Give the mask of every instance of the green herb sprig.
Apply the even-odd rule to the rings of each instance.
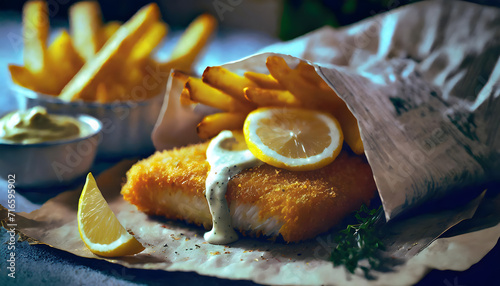
[[[358,224],[349,225],[335,236],[334,240],[337,244],[336,248],[332,251],[330,258],[335,266],[344,265],[349,272],[353,273],[358,266],[359,260],[367,259],[370,267],[360,266],[367,277],[370,269],[376,269],[381,265],[381,260],[376,255],[379,250],[385,249],[383,244],[376,234],[375,224],[381,213],[382,206],[376,209],[369,210],[364,204],[355,214]]]

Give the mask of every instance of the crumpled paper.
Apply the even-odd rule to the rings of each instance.
[[[367,158],[372,168],[387,219],[423,204],[500,177],[500,134],[497,126],[500,121],[500,87],[500,10],[467,3],[421,2],[364,21],[353,26],[338,30],[326,27],[292,41],[278,44],[265,48],[263,52],[280,53],[292,67],[298,63],[298,58],[310,61],[315,64],[318,72],[346,103],[358,120]],[[172,79],[167,112],[157,125],[153,137],[156,148],[160,150],[173,147],[173,143],[182,145],[197,141],[195,126],[208,111],[204,106],[184,107],[178,103],[179,83]],[[265,61],[270,53],[262,53],[224,66],[233,71],[241,73],[247,70],[266,73]],[[179,133],[178,121],[184,123]],[[190,136],[180,136],[187,129]]]
[[[437,199],[452,191],[458,191],[456,185],[465,185],[478,194],[484,190],[479,183],[498,176],[494,163],[498,163],[499,139],[497,129],[491,129],[494,122],[498,122],[498,80],[500,76],[499,45],[500,10],[467,3],[424,2],[404,7],[339,30],[324,28],[293,41],[266,48],[266,52],[277,52],[305,59],[317,64],[317,70],[347,103],[359,120],[368,159],[373,169],[387,218],[394,218],[404,210],[421,205],[424,201]],[[347,274],[343,267],[333,267],[328,257],[333,245],[334,230],[307,242],[290,245],[246,238],[227,246],[210,245],[203,242],[203,229],[147,216],[121,198],[119,192],[124,174],[133,162],[123,162],[102,174],[98,179],[98,184],[119,220],[146,246],[146,250],[136,256],[105,260],[130,267],[174,271],[195,271],[202,274],[234,279],[247,279],[266,284],[309,285],[407,285],[415,283],[431,269],[464,270],[480,260],[496,243],[500,235],[500,197],[498,190],[486,193],[487,198],[481,202],[480,198],[458,208],[458,217],[444,226],[443,231],[458,221],[466,219],[475,227],[460,230],[452,237],[439,239],[415,256],[409,255],[416,242],[400,239],[409,223],[430,224],[440,212],[424,214],[404,220],[392,220],[388,223],[396,237],[389,246],[404,250],[399,260],[391,263],[390,271],[373,273],[377,280],[367,280],[359,271],[354,275]],[[79,238],[76,222],[76,209],[80,189],[57,196],[32,213],[18,215],[18,230],[33,239],[80,256],[101,259],[88,251]],[[173,80],[169,84],[170,93],[152,137],[158,150],[197,141],[194,127],[204,115],[213,111],[199,105],[194,109],[180,106],[174,92],[179,88]],[[266,72],[263,62],[264,54],[226,65],[230,69]],[[417,173],[424,171],[431,175],[430,180],[418,182]],[[451,164],[441,164],[443,150],[446,158],[460,156]],[[450,148],[452,141],[465,140],[459,149]],[[423,118],[422,111],[430,118],[423,127],[418,121]],[[440,191],[428,197],[426,189],[434,187]],[[393,171],[378,173],[377,168],[391,166]],[[447,182],[448,173],[456,173],[455,182]],[[391,147],[400,155],[394,157],[386,150]],[[437,124],[446,120],[451,122],[456,119],[459,124]],[[413,135],[404,141],[397,141],[407,133]],[[6,209],[1,209],[2,218],[6,216]],[[292,64],[297,58],[286,57]],[[394,130],[385,128],[391,122]],[[384,181],[384,176],[395,176]],[[375,139],[385,139],[377,143]]]
[[[351,275],[342,267],[334,267],[328,258],[334,243],[335,230],[309,241],[295,244],[275,243],[261,239],[243,238],[229,245],[209,245],[203,240],[204,229],[155,217],[150,217],[140,211],[134,206],[123,200],[120,194],[123,177],[134,161],[124,161],[97,176],[97,183],[104,197],[119,220],[147,248],[142,252],[133,256],[117,258],[105,258],[94,255],[85,246],[78,233],[76,214],[81,189],[65,192],[48,201],[39,209],[28,214],[24,213],[17,214],[15,218],[16,229],[32,244],[43,244],[87,258],[101,259],[131,268],[172,271],[194,271],[201,274],[230,279],[246,279],[265,284],[278,285],[410,285],[416,283],[432,268],[452,270],[464,270],[480,260],[495,245],[500,233],[500,193],[485,199],[476,214],[470,221],[476,228],[472,232],[460,230],[451,238],[438,239],[417,255],[408,259],[404,254],[410,252],[415,243],[410,234],[408,241],[400,240],[401,244],[387,245],[397,256],[387,261],[388,270],[371,272],[377,280],[367,280],[361,270]],[[421,215],[391,227],[387,232],[391,235],[399,237],[418,224],[424,226],[434,222],[436,215],[444,215],[439,213]],[[0,217],[7,218],[7,210],[0,205]],[[5,219],[1,224],[8,230],[10,222]],[[477,206],[473,204],[472,214]],[[496,210],[493,214],[490,209]]]

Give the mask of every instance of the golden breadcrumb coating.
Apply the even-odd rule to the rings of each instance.
[[[368,204],[376,189],[371,170],[364,158],[343,150],[333,163],[318,170],[297,172],[281,169],[265,164],[242,171],[230,180],[226,196],[232,214],[239,214],[232,218],[234,227],[243,232],[255,235],[275,236],[279,233],[286,242],[295,242],[312,238],[338,224],[345,216],[359,208],[362,203]],[[209,228],[212,222],[204,194],[206,177],[210,168],[205,153],[208,143],[204,143],[157,153],[135,164],[127,173],[127,181],[121,190],[124,198],[148,214],[164,216],[169,219],[185,220]],[[247,211],[248,206],[255,206],[259,214],[250,219],[259,220],[255,225],[271,221],[268,225],[258,229],[249,228],[248,216],[238,217],[241,212],[233,211],[239,207]]]

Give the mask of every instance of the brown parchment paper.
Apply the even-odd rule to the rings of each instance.
[[[203,238],[204,229],[147,216],[126,201],[119,195],[124,175],[134,161],[124,161],[101,174],[97,179],[97,183],[105,198],[120,221],[146,248],[142,253],[133,256],[109,259],[96,256],[87,249],[79,237],[76,216],[78,201],[81,189],[65,192],[48,201],[39,209],[28,214],[22,213],[16,215],[16,229],[33,244],[42,243],[86,258],[101,259],[133,268],[151,269],[170,271],[194,271],[201,274],[231,279],[246,279],[265,284],[276,285],[410,285],[419,281],[430,269],[457,270],[464,270],[480,260],[496,244],[500,231],[500,193],[490,197],[481,204],[476,213],[477,201],[465,207],[468,211],[462,219],[475,215],[468,222],[475,227],[458,230],[453,237],[438,239],[417,255],[411,258],[406,256],[419,241],[414,239],[423,229],[434,223],[442,223],[448,212],[458,213],[454,210],[422,215],[392,226],[384,231],[397,238],[395,244],[386,243],[392,257],[386,264],[388,269],[371,273],[377,280],[367,280],[360,271],[354,275],[348,274],[343,267],[333,267],[328,258],[334,244],[333,240],[335,231],[321,235],[314,239],[303,243],[295,244],[274,243],[264,240],[243,238],[236,242],[225,246],[206,244]],[[0,205],[0,218],[7,218],[7,210]],[[2,225],[9,230],[7,221],[3,220]]]
[[[386,217],[392,218],[404,210],[457,190],[457,185],[471,185],[480,193],[483,189],[479,183],[496,176],[494,164],[498,155],[498,130],[492,127],[498,120],[498,82],[500,71],[498,60],[499,11],[467,3],[425,2],[398,9],[343,29],[324,28],[296,40],[266,48],[265,52],[279,52],[292,66],[300,58],[316,63],[318,71],[348,104],[360,122],[363,139],[384,206]],[[431,269],[464,270],[480,260],[496,243],[500,235],[500,196],[498,190],[482,195],[465,206],[412,217],[399,223],[391,221],[386,240],[389,250],[397,258],[388,264],[389,271],[374,272],[375,280],[367,280],[359,271],[354,275],[347,274],[343,267],[334,267],[327,259],[332,248],[335,230],[303,243],[290,245],[246,238],[227,246],[210,245],[203,242],[203,229],[147,216],[123,200],[119,193],[124,175],[133,162],[125,161],[98,176],[98,185],[118,218],[146,247],[145,251],[135,256],[105,260],[129,267],[173,271],[195,271],[201,274],[234,279],[246,279],[265,284],[304,285],[408,285],[416,283]],[[101,259],[88,251],[79,238],[76,221],[77,202],[81,190],[73,190],[51,199],[38,210],[28,214],[22,213],[17,216],[18,231],[38,242],[84,257]],[[171,80],[163,111],[152,136],[157,149],[169,148],[197,141],[194,127],[204,115],[213,111],[203,106],[183,107],[178,104],[179,84]],[[265,53],[225,65],[238,73],[245,70],[265,72]],[[453,237],[434,239],[438,234],[465,219],[469,224],[455,232]],[[468,119],[472,113],[474,124],[458,125],[452,122],[457,111]],[[431,152],[423,152],[418,140],[428,138]],[[423,230],[439,224],[438,233],[434,231],[424,235]],[[431,245],[416,255],[417,244]],[[6,208],[0,208],[0,218],[6,218]],[[380,173],[374,169],[382,167],[394,168]],[[450,173],[456,173],[456,181],[448,181]],[[415,122],[429,117],[424,125]],[[399,169],[413,167],[402,174]],[[422,183],[422,173],[429,176]],[[440,162],[457,157],[456,161]],[[461,148],[453,148],[453,141]]]

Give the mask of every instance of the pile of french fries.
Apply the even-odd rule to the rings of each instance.
[[[65,101],[83,100],[104,103],[133,100],[138,101],[156,96],[162,91],[172,68],[190,73],[197,56],[204,47],[215,30],[217,25],[215,18],[207,14],[201,15],[190,24],[179,40],[167,62],[157,62],[152,56],[155,49],[164,39],[168,31],[168,25],[162,21],[158,6],[153,3],[142,8],[126,23],[113,22],[103,23],[100,7],[97,2],[89,1],[78,2],[70,7],[69,15],[70,33],[63,29],[51,44],[47,44],[50,31],[47,2],[43,1],[28,1],[23,8],[23,29],[24,47],[23,54],[24,66],[9,65],[9,70],[14,83],[40,93],[56,96]]]
[[[180,98],[182,104],[190,104],[201,103],[221,110],[221,112],[212,114],[204,117],[197,127],[197,131],[200,138],[207,139],[214,137],[222,130],[237,130],[241,129],[249,112],[259,107],[289,107],[304,108],[329,112],[338,119],[344,134],[345,141],[356,154],[363,154],[364,150],[360,136],[357,121],[343,101],[338,96],[316,72],[314,67],[306,62],[302,61],[294,69],[290,68],[284,59],[278,56],[271,56],[267,58],[266,64],[269,74],[256,73],[248,71],[241,76],[220,66],[206,67],[201,79],[189,76],[179,71],[173,71],[172,76],[177,79],[185,82]]]

